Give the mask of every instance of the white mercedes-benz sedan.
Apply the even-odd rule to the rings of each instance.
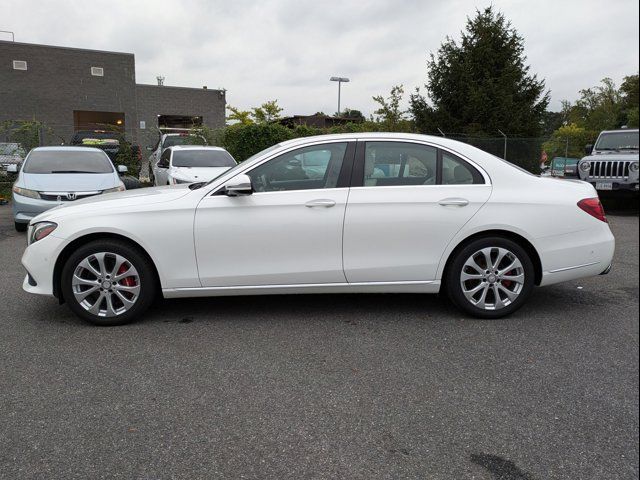
[[[292,140],[270,147],[208,182],[136,190],[98,196],[49,210],[29,222],[28,245],[21,261],[28,272],[23,285],[27,292],[56,296],[82,318],[99,325],[123,324],[141,316],[158,293],[167,298],[205,296],[307,293],[382,292],[447,293],[452,302],[469,316],[495,318],[511,314],[525,303],[533,288],[608,272],[614,252],[614,240],[595,189],[587,182],[538,177],[472,146],[444,138],[409,134],[371,133],[319,136]]]

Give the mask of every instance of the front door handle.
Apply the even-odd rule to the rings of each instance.
[[[439,205],[444,206],[455,206],[462,207],[466,206],[470,203],[467,199],[461,198],[446,198],[439,201]]]
[[[312,200],[305,203],[305,206],[309,208],[320,207],[328,208],[336,205],[336,201],[329,199],[315,199],[317,200]]]

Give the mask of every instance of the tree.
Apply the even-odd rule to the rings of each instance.
[[[345,108],[342,113],[336,112],[333,116],[352,119],[357,122],[361,122],[365,120],[365,118],[361,111],[355,109]]]
[[[480,136],[496,136],[500,130],[513,135],[536,137],[541,133],[546,108],[549,102],[549,94],[545,89],[545,82],[530,72],[530,67],[525,64],[524,40],[501,13],[497,13],[492,6],[476,12],[476,17],[467,19],[466,30],[462,32],[460,43],[448,36],[435,55],[431,54],[428,67],[426,88],[429,100],[418,90],[410,97],[410,110],[418,130],[427,133],[433,133],[439,128],[447,132],[462,133]]]
[[[54,135],[53,130],[42,122],[34,120],[29,121],[6,121],[0,124],[0,135],[6,137],[8,141],[18,143],[23,148],[25,152],[29,152],[31,149],[47,143],[46,138]]]
[[[638,74],[624,77],[620,90],[622,96],[623,112],[622,124],[624,124],[631,128],[638,128],[640,96],[639,87],[639,78]]]
[[[406,119],[406,111],[403,111],[400,106],[404,92],[403,84],[392,87],[389,97],[386,99],[380,95],[372,98],[380,107],[373,112],[376,117],[376,121],[382,124],[383,128],[388,131],[408,131],[410,127]]]
[[[284,110],[277,104],[277,100],[271,100],[264,103],[259,107],[253,107],[252,114],[254,119],[256,123],[267,123],[276,120],[280,119],[280,113]]]
[[[248,125],[254,123],[251,117],[251,112],[242,110],[241,110],[228,104],[227,109],[232,113],[227,116],[226,120],[243,125]]]
[[[582,158],[584,155],[584,149],[587,144],[593,143],[597,137],[598,132],[590,131],[573,123],[568,125],[562,126],[555,130],[549,140],[543,144],[543,150],[546,151],[550,159],[557,157]]]
[[[603,130],[616,128],[620,126],[620,118],[622,111],[622,95],[611,78],[604,78],[600,85],[590,88],[580,90],[580,97],[570,109],[569,117],[571,122],[576,124],[589,130]]]

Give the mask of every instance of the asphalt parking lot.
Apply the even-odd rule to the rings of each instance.
[[[548,479],[638,479],[638,216],[609,217],[619,245],[612,274],[537,290],[527,306],[508,320],[484,321],[465,319],[438,296],[382,295],[260,297],[164,301],[155,306],[143,321],[125,327],[95,328],[81,322],[55,300],[27,295],[20,287],[24,274],[19,262],[26,236],[14,232],[9,206],[0,206],[0,479],[55,478],[190,479],[207,478],[393,478],[539,480]]]

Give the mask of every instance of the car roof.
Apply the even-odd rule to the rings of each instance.
[[[608,133],[627,132],[639,132],[640,130],[637,128],[630,128],[632,129],[624,128],[620,128],[622,129],[605,130],[600,133]]]
[[[42,147],[35,147],[30,151],[59,152],[70,151],[89,151],[93,152],[95,151],[99,151],[104,153],[104,151],[98,148],[93,147],[77,146],[46,146]]]
[[[177,146],[171,146],[166,148],[169,150],[173,150],[171,151],[180,150],[207,150],[226,151],[224,148],[215,146],[211,146],[189,145],[175,145]]]

